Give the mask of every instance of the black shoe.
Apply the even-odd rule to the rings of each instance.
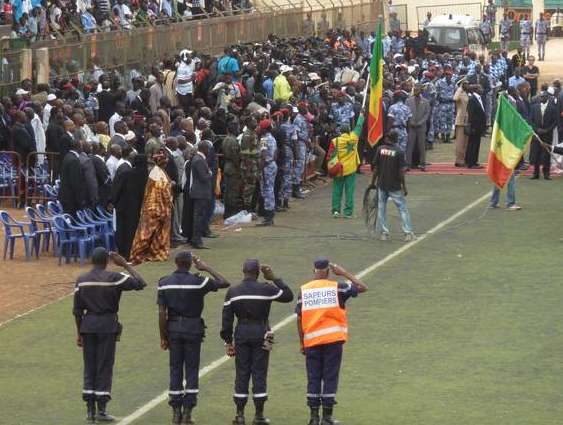
[[[216,238],[220,238],[218,237],[220,236],[212,232],[210,232],[208,233],[203,235],[203,237],[208,238],[212,238],[212,239]]]
[[[535,175],[534,174],[533,176],[529,178],[532,180],[539,180],[539,176]]]
[[[170,422],[174,425],[178,425],[181,424],[182,418],[182,414],[181,407],[179,406],[177,407],[173,407],[173,411],[172,422]]]
[[[237,414],[235,418],[232,422],[232,425],[245,425],[245,419],[244,415]]]
[[[204,244],[193,244],[191,245],[193,249],[209,249],[208,247],[203,245]]]
[[[86,422],[91,424],[96,422],[95,421],[96,409],[94,401],[88,401],[87,404],[87,415]]]
[[[288,210],[282,206],[278,205],[277,205],[275,209],[276,212],[285,212]]]
[[[461,168],[465,167],[465,164],[461,163],[455,163],[455,165],[454,163],[455,167]]]
[[[265,219],[261,222],[256,224],[257,227],[262,227],[273,226],[274,224],[273,218],[267,217],[269,218],[263,218]]]
[[[544,180],[551,180],[553,179],[549,176],[544,176]]]
[[[111,422],[115,421],[115,418],[107,413],[106,410],[106,403],[104,402],[99,402],[98,400],[98,412],[95,418],[97,422]]]
[[[300,190],[300,189],[299,185],[293,185],[292,196],[293,197],[297,199],[304,199],[304,197]]]
[[[187,407],[183,409],[181,424],[188,425],[193,425],[195,424],[191,417],[192,409]]]
[[[320,425],[319,408],[310,408],[310,419],[308,423],[308,425]]]
[[[270,420],[267,418],[266,418],[263,416],[258,417],[256,415],[253,421],[253,425],[268,425],[270,424]]]
[[[323,409],[323,415],[321,425],[340,425],[340,422],[332,418],[333,407],[326,407],[324,408]]]

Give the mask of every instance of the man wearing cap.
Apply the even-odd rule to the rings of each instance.
[[[528,19],[528,15],[525,15],[523,19],[521,19],[519,23],[520,29],[520,45],[523,51],[524,59],[528,58],[530,52],[530,48],[531,36],[533,33],[532,22]]]
[[[170,375],[169,398],[169,404],[173,410],[172,424],[193,424],[191,417],[192,410],[196,406],[199,389],[198,377],[200,360],[201,344],[205,336],[205,324],[201,316],[204,308],[204,298],[207,294],[230,286],[229,282],[220,274],[189,251],[181,251],[175,256],[176,271],[171,274],[160,279],[158,286],[158,292],[160,345],[163,350],[169,350]],[[190,270],[192,261],[198,271],[209,273],[213,278],[204,277],[199,274],[192,274]],[[184,388],[184,369],[186,384]]]
[[[294,167],[293,184],[292,196],[297,199],[301,199],[304,197],[301,191],[301,184],[306,164],[307,148],[310,142],[309,127],[306,117],[308,110],[307,103],[303,101],[298,103],[297,109],[298,111],[293,123],[297,135],[297,139],[294,145],[294,155],[295,163]]]
[[[341,267],[335,264],[331,264],[327,258],[321,257],[314,260],[314,276],[313,280],[302,286],[299,295],[296,308],[297,319],[297,327],[301,345],[301,352],[306,356],[307,382],[307,404],[310,409],[310,418],[309,425],[335,425],[340,423],[332,418],[343,351],[343,346],[348,337],[348,326],[345,305],[348,299],[366,291],[367,287],[363,282]],[[343,277],[350,282],[339,282],[329,279],[330,272],[339,277]],[[323,405],[322,422],[318,412]]]
[[[50,119],[51,111],[55,105],[55,101],[57,100],[57,96],[56,95],[51,93],[52,94],[48,94],[47,98],[47,102],[43,109],[42,118],[43,126],[45,130],[46,130],[49,124]]]
[[[255,195],[259,174],[259,167],[258,163],[259,159],[258,142],[256,132],[257,122],[252,116],[247,120],[245,129],[243,132],[240,144],[240,166],[242,186],[242,208],[250,212],[255,211]]]
[[[273,337],[268,321],[272,301],[287,303],[293,301],[293,292],[281,279],[275,275],[270,266],[262,265],[255,259],[249,259],[244,262],[243,268],[244,278],[241,283],[228,289],[223,308],[221,337],[225,342],[227,355],[235,358],[236,371],[234,401],[238,411],[232,425],[245,425],[244,411],[249,397],[249,381],[252,375],[253,383],[253,398],[256,410],[253,425],[269,425],[269,420],[264,417],[264,405],[267,399],[267,376],[269,353],[272,349]],[[261,270],[264,278],[273,283],[257,282]],[[237,319],[237,325],[233,335],[233,328],[235,315]]]
[[[264,220],[258,225],[263,226],[270,226],[274,224],[275,206],[275,181],[278,168],[276,163],[277,155],[277,146],[275,138],[272,135],[272,123],[270,119],[266,119],[261,121],[259,125],[260,145],[260,160],[259,164],[261,173],[261,183],[260,188],[263,201],[264,215]]]
[[[391,121],[390,128],[395,130],[399,138],[398,141],[398,146],[402,153],[405,155],[408,141],[407,124],[411,117],[412,113],[408,106],[405,105],[405,101],[407,96],[405,92],[401,91],[396,91],[393,96],[393,100],[394,102],[389,109],[388,113],[388,117]]]
[[[106,406],[111,398],[112,376],[115,357],[116,344],[122,328],[118,320],[119,301],[123,291],[141,290],[147,285],[144,280],[123,257],[114,252],[108,253],[104,247],[98,247],[93,250],[92,258],[93,270],[79,276],[75,285],[73,313],[75,317],[77,333],[77,345],[83,349],[84,369],[84,383],[82,393],[83,400],[87,402],[87,423],[114,421],[113,417],[106,412]],[[110,257],[117,266],[123,267],[129,274],[113,272],[106,270]]]
[[[284,135],[285,141],[283,148],[283,158],[282,169],[283,173],[282,180],[282,186],[280,190],[281,194],[280,198],[281,198],[283,202],[282,207],[288,209],[289,207],[289,199],[292,193],[292,185],[294,173],[294,153],[298,139],[296,130],[294,125],[291,121],[291,114],[289,109],[282,109],[281,112],[283,117],[283,121],[280,128]]]
[[[508,51],[508,44],[510,40],[510,34],[512,26],[512,21],[505,12],[503,18],[500,23],[499,28],[501,44],[501,51]]]
[[[283,64],[280,68],[280,73],[275,79],[273,83],[273,100],[284,103],[289,101],[293,97],[293,93],[290,85],[287,79],[287,75],[294,69],[291,67]]]
[[[451,132],[454,124],[455,112],[455,104],[454,97],[456,89],[456,85],[452,78],[453,72],[451,66],[447,65],[444,71],[444,77],[436,83],[436,90],[438,103],[435,116],[436,132],[442,135],[444,143],[451,143]]]

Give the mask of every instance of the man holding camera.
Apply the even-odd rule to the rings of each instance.
[[[229,288],[226,294],[222,316],[222,329],[220,334],[225,343],[227,356],[235,357],[236,372],[234,400],[237,410],[233,425],[245,425],[244,410],[249,397],[249,381],[252,374],[253,384],[253,396],[256,412],[253,425],[267,425],[270,421],[264,417],[264,405],[267,399],[267,375],[269,356],[273,341],[273,337],[268,320],[272,301],[287,303],[293,301],[293,292],[281,279],[275,275],[270,266],[260,264],[257,259],[249,259],[244,262],[243,267],[244,279],[239,285]],[[265,279],[274,283],[257,282],[261,270]],[[233,339],[233,328],[235,315],[237,319],[237,325],[235,329]]]
[[[301,344],[301,352],[306,356],[307,380],[307,403],[310,409],[310,418],[309,425],[334,425],[339,424],[332,417],[338,383],[338,379],[343,351],[343,346],[348,337],[348,327],[345,306],[346,301],[350,298],[367,291],[367,286],[360,280],[340,266],[330,263],[327,258],[321,257],[314,260],[314,276],[313,280],[302,286],[295,311],[298,316],[297,327]],[[347,278],[350,283],[330,280],[329,276],[331,272],[336,276]],[[321,404],[323,408],[322,423],[319,415],[319,411]]]

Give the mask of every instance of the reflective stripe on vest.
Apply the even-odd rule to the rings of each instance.
[[[306,348],[338,342],[346,342],[348,330],[346,312],[339,304],[338,293],[338,283],[330,280],[316,280],[308,283],[301,288],[301,322],[303,333],[303,341]]]

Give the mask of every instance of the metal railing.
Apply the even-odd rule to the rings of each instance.
[[[64,37],[58,39],[37,41],[30,46],[33,53],[32,60],[35,81],[39,60],[38,49],[48,47],[50,75],[61,78],[76,77],[81,79],[93,70],[93,63],[105,70],[116,69],[125,73],[132,69],[141,71],[167,57],[178,53],[181,49],[188,48],[195,51],[214,55],[220,54],[225,46],[248,42],[265,41],[270,33],[282,37],[295,37],[304,35],[304,23],[309,13],[315,30],[324,27],[324,22],[328,23],[327,28],[338,27],[350,28],[355,27],[360,30],[373,31],[378,17],[383,13],[383,0],[340,0],[328,6],[318,0],[304,0],[303,3],[268,4],[249,13],[211,17],[206,19],[190,20],[160,25],[149,25],[127,31],[98,32],[91,34],[81,34],[80,40],[70,40]],[[5,78],[1,80],[0,91],[20,81],[20,74],[16,69],[18,51],[7,51],[3,55],[13,55]]]

